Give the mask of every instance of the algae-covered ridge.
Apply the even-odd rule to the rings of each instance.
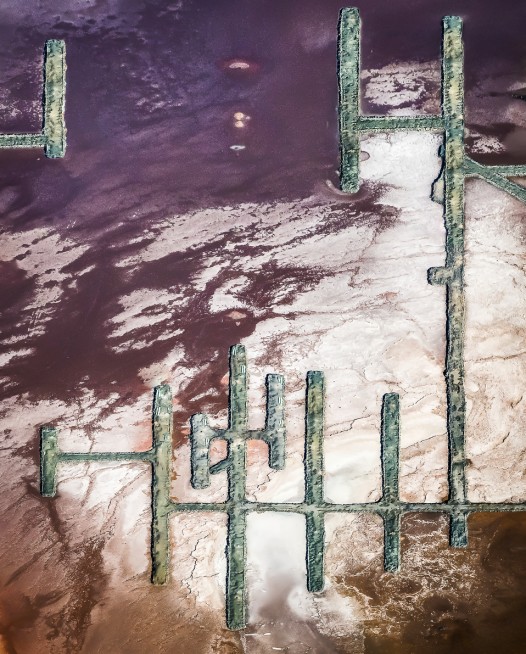
[[[226,502],[174,502],[170,496],[172,457],[172,395],[169,385],[158,386],[154,392],[152,420],[152,446],[147,452],[67,453],[59,449],[57,428],[49,426],[41,428],[41,494],[55,496],[57,466],[64,461],[141,461],[151,466],[152,482],[151,506],[152,512],[151,542],[152,582],[160,585],[168,581],[170,553],[169,520],[171,513],[185,511],[224,512],[228,517],[227,545],[226,620],[229,629],[243,629],[247,623],[246,578],[246,517],[249,512],[284,512],[305,515],[307,586],[312,593],[324,590],[325,514],[330,513],[373,513],[381,516],[384,526],[384,564],[387,571],[396,572],[400,565],[400,517],[407,512],[441,512],[450,515],[450,545],[463,548],[468,542],[467,519],[470,513],[481,511],[526,511],[526,503],[471,503],[467,496],[464,430],[465,422],[464,357],[465,304],[464,281],[464,186],[466,177],[476,176],[526,202],[526,189],[508,178],[526,175],[526,166],[483,166],[466,156],[464,145],[464,95],[462,21],[453,15],[443,18],[442,57],[442,110],[440,116],[394,117],[362,115],[360,103],[360,19],[358,9],[350,8],[340,12],[338,58],[341,189],[352,194],[359,189],[360,135],[377,132],[428,130],[443,133],[442,172],[434,187],[434,198],[443,202],[446,237],[444,266],[428,270],[428,283],[446,286],[446,343],[445,372],[447,407],[449,497],[445,503],[403,503],[399,496],[400,398],[394,392],[384,395],[381,411],[382,496],[377,502],[334,504],[324,499],[324,377],[322,371],[307,372],[305,406],[304,499],[298,503],[248,501],[246,496],[247,446],[249,440],[262,440],[268,447],[270,467],[278,471],[285,467],[285,382],[282,375],[267,375],[266,425],[260,430],[248,430],[247,379],[246,351],[241,344],[230,349],[229,414],[227,429],[213,429],[204,413],[191,417],[191,483],[196,490],[208,487],[211,475],[226,471],[228,490]],[[64,83],[64,50],[50,45],[46,66],[46,97],[51,105],[44,111],[44,132],[48,156],[58,156],[65,145],[63,119]],[[226,441],[227,451],[223,461],[210,465],[210,446],[217,438]]]

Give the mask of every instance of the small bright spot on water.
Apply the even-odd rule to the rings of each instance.
[[[259,72],[260,68],[260,64],[256,61],[248,58],[235,57],[219,62],[219,65],[224,71],[229,73],[240,79],[245,78],[246,75],[250,76]]]
[[[251,117],[243,112],[238,111],[236,112],[235,112],[233,116],[234,120],[234,126],[237,128],[242,128],[246,127],[247,124]]]
[[[250,68],[250,64],[248,62],[241,60],[233,60],[228,64],[228,68],[233,69],[240,69],[244,70]]]

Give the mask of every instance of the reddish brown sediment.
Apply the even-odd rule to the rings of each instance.
[[[449,548],[447,542],[447,524],[442,516],[410,515],[403,519],[402,568],[396,576],[383,572],[380,552],[365,566],[354,563],[335,581],[341,591],[365,597],[368,607],[368,617],[364,624],[365,650],[368,654],[387,651],[395,653],[417,652],[439,654],[443,652],[490,653],[499,648],[518,654],[523,651],[526,631],[522,618],[525,602],[521,589],[526,571],[524,553],[526,534],[526,521],[523,515],[476,514],[470,518],[470,546],[467,550]]]

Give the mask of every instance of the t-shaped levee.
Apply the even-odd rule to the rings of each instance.
[[[75,453],[61,451],[58,445],[58,433],[55,427],[47,426],[41,427],[41,466],[40,491],[43,496],[52,497],[56,495],[56,480],[57,468],[60,463],[114,462],[119,461],[150,463],[152,471],[151,504],[152,515],[151,534],[152,583],[161,584],[166,582],[168,575],[169,547],[169,514],[174,509],[170,498],[171,461],[172,457],[173,402],[171,389],[167,384],[155,387],[152,414],[152,448],[143,452],[97,452]]]
[[[24,133],[0,134],[0,148],[28,148],[43,147],[46,156],[50,158],[59,158],[64,156],[66,147],[66,132],[64,112],[65,108],[66,71],[65,44],[63,40],[47,40],[45,46],[43,80],[43,106],[42,129],[41,133]]]

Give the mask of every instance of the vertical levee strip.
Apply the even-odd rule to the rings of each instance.
[[[358,125],[360,114],[360,20],[358,8],[344,8],[340,13],[338,47],[339,120],[340,140],[340,185],[343,192],[355,193],[359,188],[360,139]]]
[[[229,422],[228,426],[229,430],[244,432],[247,428],[247,373],[246,354],[244,346],[238,344],[230,347],[230,358],[229,365],[230,369],[229,392]]]
[[[173,405],[171,389],[168,385],[162,385],[155,388],[154,392],[153,413],[153,441],[154,459],[152,465],[152,527],[151,542],[152,564],[152,583],[157,584],[163,584],[167,581],[169,556],[169,524],[170,502],[170,470],[172,443],[172,415]]]
[[[384,502],[388,504],[399,502],[399,435],[400,431],[399,420],[399,398],[398,394],[384,394],[382,408],[381,446],[382,470],[382,497]]]
[[[443,22],[442,85],[443,101],[443,115],[445,127],[444,162],[446,250],[446,268],[449,274],[445,276],[446,288],[447,341],[445,378],[447,397],[447,415],[449,446],[449,502],[462,504],[466,500],[465,455],[464,429],[465,419],[464,364],[465,299],[464,294],[464,92],[462,24],[460,17],[446,16]],[[467,545],[467,531],[466,514],[459,513],[451,517],[450,542],[452,546],[461,547]]]
[[[279,470],[283,469],[285,465],[285,446],[286,442],[285,419],[284,389],[285,381],[283,375],[269,374],[266,381],[267,391],[265,434],[265,439],[268,444],[269,450],[269,466],[274,469]]]
[[[227,627],[232,630],[243,629],[246,625],[246,572],[245,568],[246,556],[246,511],[235,506],[228,511],[227,561],[226,609]]]
[[[311,510],[306,512],[306,539],[307,587],[309,591],[316,592],[322,590],[324,585],[324,514],[317,509],[323,502],[323,479],[324,471],[323,448],[324,410],[324,380],[323,373],[319,371],[310,371],[307,376],[305,454],[304,463],[305,485],[305,503],[312,506]]]
[[[401,520],[401,512],[392,510],[383,514],[384,532],[384,569],[389,572],[397,572],[400,567],[400,542]]]
[[[247,405],[247,373],[245,348],[241,345],[234,345],[230,351],[229,409],[229,429],[228,452],[227,457],[229,461],[228,488],[228,495],[230,502],[243,504],[245,500],[246,470],[246,441],[248,424]]]
[[[384,395],[382,409],[381,442],[382,476],[382,503],[389,507],[383,512],[384,532],[384,564],[385,570],[394,572],[400,568],[400,509],[398,505],[399,501],[399,435],[400,431],[399,418],[399,395],[394,393]]]
[[[305,503],[310,504],[321,504],[323,500],[323,474],[324,470],[323,451],[324,405],[324,380],[323,373],[319,371],[309,371],[307,378],[306,413],[306,429],[304,466],[305,470]]]
[[[191,484],[194,489],[202,489],[207,488],[210,484],[210,444],[215,432],[209,425],[207,416],[204,414],[196,414],[191,417],[190,426],[191,424],[189,437],[191,446]]]
[[[468,542],[467,519],[467,513],[460,510],[450,514],[450,532],[449,539],[451,547],[466,547]]]
[[[44,77],[44,98],[43,121],[43,131],[45,139],[45,153],[47,157],[54,158],[63,157],[66,149],[66,133],[64,112],[65,108],[65,89],[66,83],[65,74],[66,70],[65,43],[61,40],[47,40],[45,48]]]
[[[312,511],[306,513],[306,553],[307,575],[307,589],[311,592],[318,592],[324,589],[324,547],[325,535],[324,514],[313,509]]]
[[[44,425],[41,429],[40,452],[40,470],[41,474],[40,481],[41,486],[40,489],[41,495],[48,497],[53,497],[56,493],[56,469],[59,459],[59,455],[57,430],[53,427]]]
[[[248,424],[247,405],[247,373],[245,348],[241,345],[234,345],[230,351],[229,412],[228,467],[227,471],[228,483],[228,499],[230,507],[228,511],[227,562],[226,601],[227,624],[230,629],[241,629],[246,626],[246,512],[243,507],[246,497],[246,441]]]

